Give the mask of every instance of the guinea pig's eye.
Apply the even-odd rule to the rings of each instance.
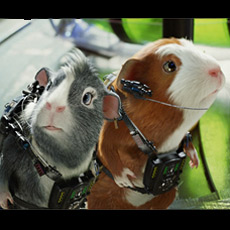
[[[82,102],[86,105],[90,105],[92,101],[93,95],[89,92],[87,92],[83,97]]]
[[[165,62],[163,66],[164,71],[167,73],[171,73],[175,71],[177,67],[176,68],[176,64],[172,61],[171,60],[166,62]]]

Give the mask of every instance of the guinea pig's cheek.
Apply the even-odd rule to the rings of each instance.
[[[56,114],[55,113],[54,122],[56,125],[57,126],[63,130],[64,132],[69,133],[71,132],[73,128],[73,124],[74,118],[69,108],[65,108],[67,109],[62,113]]]
[[[36,125],[38,125],[40,127],[46,126],[47,125],[49,121],[49,117],[46,111],[42,110],[38,113],[36,121]]]
[[[38,126],[42,126],[47,125],[47,123],[49,119],[49,112],[45,107],[45,100],[44,102],[42,101],[43,102],[39,104],[36,109],[36,114],[35,119],[36,117],[36,123]]]

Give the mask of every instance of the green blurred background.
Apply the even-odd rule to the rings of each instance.
[[[204,44],[214,46],[230,47],[230,39],[228,29],[227,18],[207,19],[202,18],[200,19],[194,19],[194,43]],[[135,43],[140,43],[142,44],[162,38],[162,32],[163,30],[162,25],[163,21],[162,18],[122,18],[122,24],[125,31],[130,39]],[[112,33],[112,29],[107,19],[85,19],[87,22],[92,23],[101,28]]]

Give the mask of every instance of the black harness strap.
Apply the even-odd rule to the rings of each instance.
[[[150,155],[153,153],[157,154],[157,150],[154,145],[153,142],[149,141],[141,132],[128,116],[124,110],[123,107],[121,112],[122,116],[122,120],[124,121],[130,132],[130,134],[134,140],[138,147],[141,151],[148,155]]]
[[[120,110],[121,118],[118,120],[123,120],[128,128],[132,137],[140,150],[145,153],[145,154],[150,155],[154,153],[155,155],[157,154],[157,150],[153,143],[154,142],[149,141],[141,132],[128,116],[124,110],[121,103]],[[111,91],[115,92],[114,88],[115,87],[111,86]]]

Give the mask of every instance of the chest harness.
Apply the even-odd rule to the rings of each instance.
[[[1,117],[0,124],[0,152],[1,152],[4,140],[10,134],[14,136],[19,146],[24,152],[24,153],[29,155],[36,170],[40,177],[45,175],[49,178],[54,181],[54,183],[49,200],[48,209],[78,209],[85,207],[86,198],[89,193],[92,186],[95,182],[99,173],[99,168],[96,159],[97,148],[95,148],[92,161],[90,165],[94,164],[96,175],[93,175],[92,171],[89,169],[85,172],[68,180],[64,180],[61,173],[57,170],[55,166],[52,166],[32,147],[30,138],[28,138],[28,134],[26,128],[23,128],[20,122],[20,116],[26,105],[33,100],[36,104],[45,88],[41,86],[36,81],[27,87],[29,91],[22,91],[22,95],[12,100],[12,102],[6,104],[3,116]],[[28,209],[47,209],[44,207],[39,207],[33,204],[24,201],[14,195],[13,194],[14,205],[8,205],[13,209],[21,207]]]
[[[153,142],[148,140],[141,132],[138,128],[132,121],[126,113],[120,102],[120,118],[114,120],[116,128],[117,126],[118,128],[117,121],[123,120],[130,132],[130,134],[138,147],[143,153],[148,155],[148,159],[146,165],[144,173],[143,180],[144,187],[126,187],[143,194],[152,194],[155,196],[162,194],[170,190],[175,187],[179,184],[179,177],[182,172],[183,167],[186,159],[186,155],[183,150],[184,146],[188,147],[189,143],[192,142],[192,136],[189,132],[187,133],[177,149],[169,152],[159,154]],[[201,110],[206,110],[209,108],[200,108],[184,107],[170,104],[162,102],[147,98],[144,96],[152,96],[152,92],[150,88],[146,85],[136,81],[131,81],[122,79],[121,83],[123,86],[123,90],[133,95],[137,99],[146,100],[161,104],[165,106],[175,107],[180,109]],[[105,77],[105,84],[111,91],[116,92],[111,84],[116,78],[116,75],[110,74]],[[111,178],[114,179],[112,174],[107,168],[103,167],[103,171]]]

